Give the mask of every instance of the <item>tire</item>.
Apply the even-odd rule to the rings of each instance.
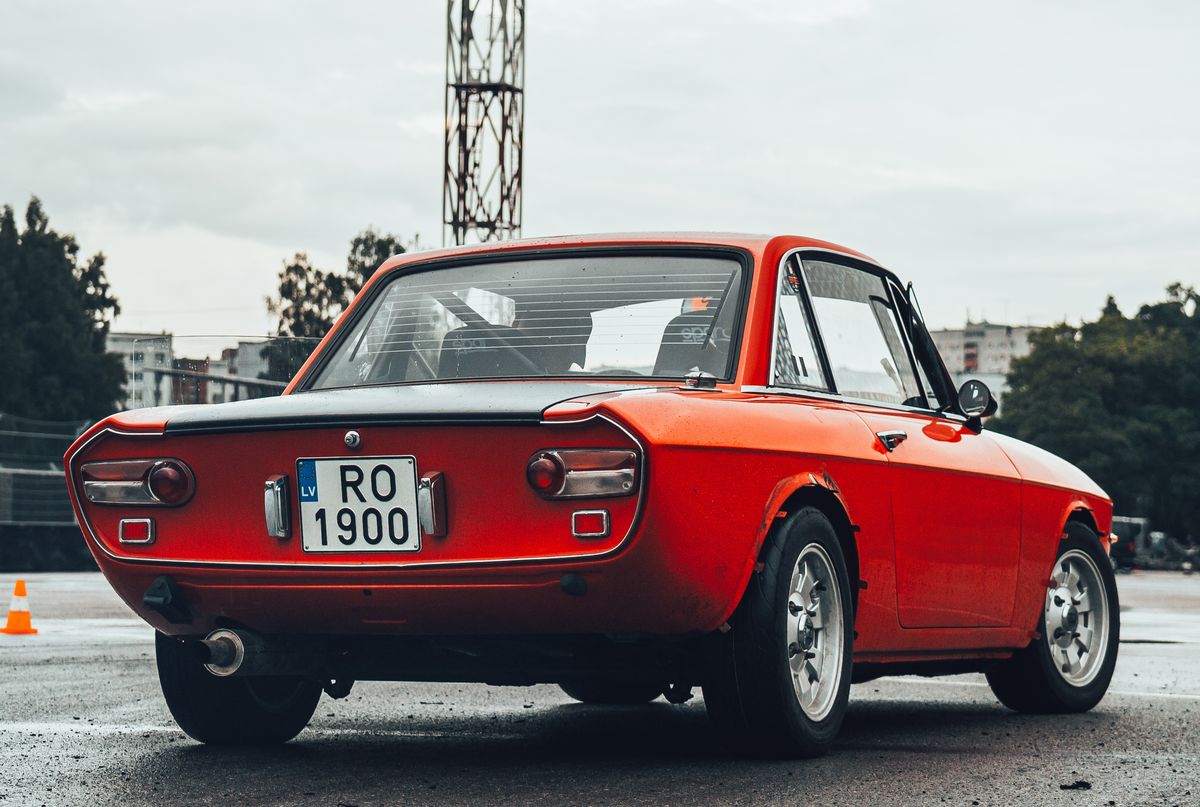
[[[722,736],[738,752],[767,757],[815,757],[827,752],[840,730],[848,702],[853,645],[853,609],[850,583],[841,546],[830,521],[817,508],[805,507],[792,514],[768,540],[760,570],[755,572],[733,617],[730,631],[713,636],[703,687],[706,710]]]
[[[271,745],[287,742],[303,730],[313,715],[322,691],[317,683],[300,677],[220,677],[210,674],[185,643],[160,633],[156,633],[156,654],[160,684],[169,710],[181,729],[192,738],[202,743],[218,745]]]
[[[560,688],[569,696],[579,702],[592,705],[624,705],[629,706],[646,704],[658,698],[664,692],[665,684],[632,683],[599,679],[583,679],[560,684]]]
[[[1010,659],[998,664],[987,673],[987,681],[1002,704],[1015,711],[1036,714],[1078,713],[1090,710],[1102,699],[1111,681],[1119,647],[1120,619],[1118,595],[1112,568],[1095,532],[1082,523],[1069,522],[1059,546],[1052,577],[1059,585],[1048,589],[1034,640]]]

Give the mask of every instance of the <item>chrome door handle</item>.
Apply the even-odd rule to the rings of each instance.
[[[907,439],[907,432],[898,430],[893,430],[889,431],[880,431],[875,434],[890,454],[894,449]]]

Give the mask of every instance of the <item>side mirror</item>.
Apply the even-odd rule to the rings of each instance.
[[[976,432],[982,428],[982,418],[991,416],[997,411],[998,403],[984,382],[972,379],[965,382],[960,388],[958,395],[958,403],[960,412],[968,418],[968,423]]]

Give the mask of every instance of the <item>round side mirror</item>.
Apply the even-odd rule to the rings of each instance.
[[[961,387],[958,394],[958,401],[961,413],[969,418],[982,418],[994,414],[997,408],[997,403],[986,384],[977,380],[968,380]]]

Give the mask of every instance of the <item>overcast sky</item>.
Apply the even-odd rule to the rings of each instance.
[[[729,0],[527,0],[525,235],[670,229],[800,233],[840,242],[872,255],[917,285],[932,325],[960,325],[967,315],[1024,324],[1095,315],[1109,292],[1128,310],[1157,298],[1174,279],[1200,284],[1200,3],[1040,2]],[[352,235],[368,225],[440,245],[445,19],[444,2],[205,3],[0,1],[0,202],[23,208],[32,193],[42,197],[54,227],[77,235],[85,252],[103,251],[122,310],[117,329],[259,335],[272,326],[263,305],[285,257],[304,250],[325,268],[341,267]]]

